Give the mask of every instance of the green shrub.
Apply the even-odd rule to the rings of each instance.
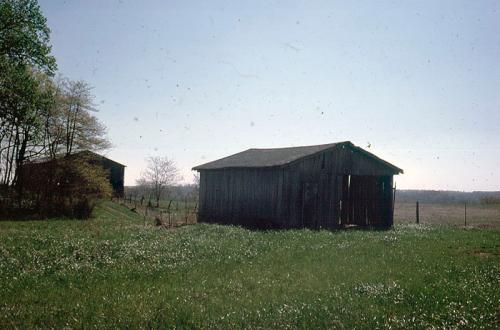
[[[110,197],[112,193],[112,188],[107,177],[108,173],[103,167],[98,164],[94,164],[90,158],[82,157],[66,157],[61,159],[57,159],[44,163],[32,165],[26,168],[24,174],[24,198],[32,202],[36,205],[35,209],[42,214],[47,216],[60,215],[79,218],[89,218],[97,200]]]

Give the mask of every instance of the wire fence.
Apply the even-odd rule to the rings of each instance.
[[[397,224],[408,223],[437,224],[452,225],[462,227],[497,228],[500,228],[500,204],[470,203],[438,203],[420,202],[396,202],[395,206],[394,223]]]
[[[197,202],[185,200],[184,201],[168,200],[163,200],[154,204],[142,198],[141,199],[131,195],[118,198],[116,196],[113,200],[124,206],[143,217],[145,225],[152,224],[159,227],[170,228],[179,227],[185,225],[193,224],[197,223],[197,210],[198,206]]]

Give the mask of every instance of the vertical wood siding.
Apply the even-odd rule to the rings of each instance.
[[[283,225],[282,205],[283,169],[224,169],[200,171],[200,200],[199,217],[201,221],[237,224],[260,227],[279,226]]]
[[[392,216],[392,177],[394,171],[378,161],[347,146],[339,147],[310,156],[283,167],[200,170],[200,198],[199,217],[200,221],[215,222],[261,227],[275,226],[280,227],[293,227],[330,228],[351,224],[377,226],[391,226],[393,221]]]

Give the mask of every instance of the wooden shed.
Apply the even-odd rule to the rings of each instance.
[[[354,145],[350,141],[321,145],[267,149],[250,149],[218,160],[194,167],[200,174],[199,210],[198,221],[241,225],[249,227],[307,228],[335,228],[347,225],[390,227],[393,223],[393,175],[404,173],[401,169]]]

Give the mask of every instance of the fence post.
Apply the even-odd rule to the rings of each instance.
[[[171,218],[171,210],[172,200],[170,200],[168,205],[167,208],[168,219],[169,223],[169,227],[172,227]]]
[[[198,215],[197,210],[198,204],[196,201],[195,206],[193,212],[195,220],[195,223],[198,223]]]
[[[184,206],[185,220],[185,224],[188,224],[188,220],[189,212],[187,205],[187,198],[185,198]]]
[[[465,202],[464,205],[464,219],[465,227],[467,227],[467,202]]]
[[[417,200],[416,205],[416,223],[419,224],[419,203]]]

